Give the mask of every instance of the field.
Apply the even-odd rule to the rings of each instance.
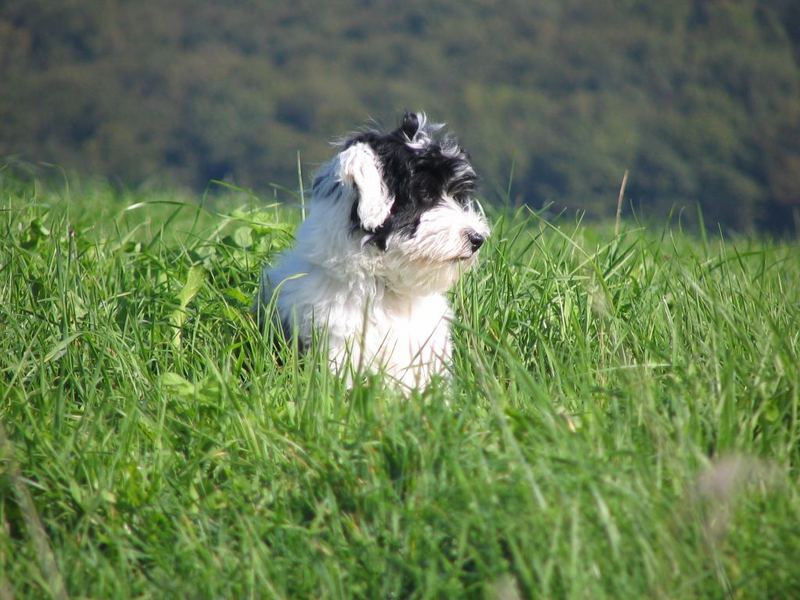
[[[101,184],[24,182],[0,175],[0,598],[76,597],[459,598],[784,598],[800,596],[800,247],[797,243],[687,235],[677,219],[660,230],[627,223],[616,236],[612,227],[548,221],[538,214],[492,212],[494,231],[480,265],[454,290],[456,354],[451,377],[408,399],[368,376],[349,389],[328,373],[318,353],[299,358],[293,345],[270,347],[258,331],[248,311],[262,263],[288,244],[302,209],[288,193],[260,199],[233,189],[211,199],[148,192],[116,192]]]

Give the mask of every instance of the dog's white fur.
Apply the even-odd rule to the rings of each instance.
[[[416,233],[411,237],[393,233],[387,238],[385,251],[369,243],[371,233],[388,218],[394,201],[386,186],[378,158],[367,143],[355,143],[321,167],[307,218],[298,229],[295,246],[281,256],[276,266],[263,268],[258,303],[263,308],[274,300],[280,322],[291,330],[305,347],[311,344],[316,330],[325,332],[319,338],[327,341],[331,369],[340,372],[347,367],[381,371],[407,388],[424,388],[435,374],[444,374],[451,357],[450,321],[453,315],[444,293],[456,282],[462,270],[474,264],[476,256],[464,234],[473,231],[486,238],[490,230],[481,211],[470,202],[466,207],[445,196],[433,207],[421,213]],[[355,201],[364,230],[354,232],[349,216]]]

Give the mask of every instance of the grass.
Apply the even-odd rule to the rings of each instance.
[[[0,570],[0,597],[91,597],[638,598],[792,597],[800,593],[800,400],[800,247],[795,243],[694,238],[679,232],[583,225],[555,227],[536,215],[494,216],[494,231],[479,269],[467,275],[452,296],[458,315],[452,378],[406,399],[369,377],[349,390],[327,372],[319,355],[299,359],[293,347],[269,348],[247,313],[262,262],[289,243],[300,209],[230,193],[209,209],[162,194],[116,193],[96,184],[52,189],[4,177],[0,185]]]

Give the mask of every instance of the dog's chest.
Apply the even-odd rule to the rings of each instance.
[[[449,324],[451,317],[451,311],[444,297],[439,295],[434,295],[416,299],[412,302],[401,306],[389,304],[372,314],[367,327],[364,352],[368,357],[380,363],[389,374],[409,384],[416,385],[422,382],[427,382],[434,373],[440,373],[449,360],[450,354],[450,335]]]

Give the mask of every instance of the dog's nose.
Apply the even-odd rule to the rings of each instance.
[[[474,254],[481,247],[485,241],[485,237],[473,230],[467,231],[467,238],[471,246],[471,249]]]

